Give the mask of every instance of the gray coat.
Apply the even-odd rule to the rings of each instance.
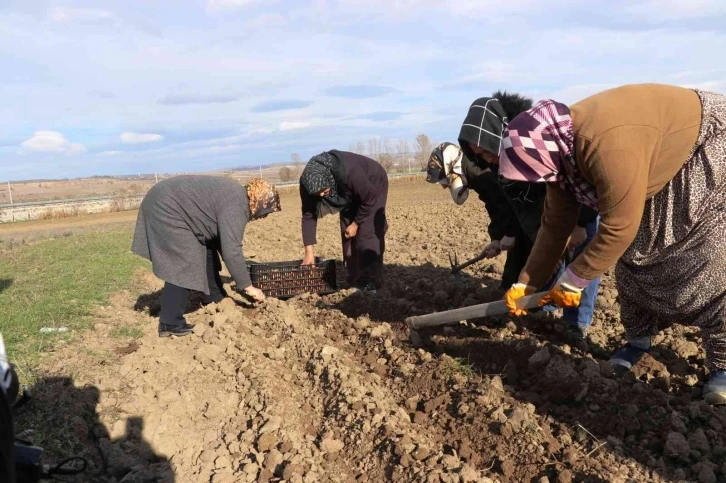
[[[248,198],[245,187],[236,182],[221,177],[203,176],[178,176],[160,182],[150,189],[142,202],[139,212],[131,250],[136,254],[151,261],[154,274],[159,278],[174,285],[210,294],[206,273],[206,249],[211,248],[219,251],[239,290],[251,285],[250,279],[242,249],[244,229],[250,217]]]

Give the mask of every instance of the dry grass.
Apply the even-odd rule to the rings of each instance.
[[[37,219],[44,220],[60,219],[78,216],[82,214],[88,214],[88,212],[82,210],[78,207],[69,207],[67,208],[49,208],[45,210],[38,215]]]
[[[119,212],[124,211],[137,210],[140,206],[141,202],[141,198],[117,198],[112,201],[107,212]]]

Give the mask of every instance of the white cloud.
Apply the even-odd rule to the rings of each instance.
[[[255,4],[263,2],[261,0],[206,0],[206,5],[207,11],[211,12],[215,12],[223,10],[233,10],[246,8]]]
[[[287,19],[283,16],[279,14],[264,14],[249,20],[246,24],[247,28],[252,29],[262,29],[280,27],[287,25]]]
[[[685,87],[693,89],[698,89],[702,90],[722,93],[726,93],[726,81],[704,81],[706,82],[695,83],[682,85],[682,87]]]
[[[545,11],[582,3],[581,0],[551,0],[547,2],[543,2],[536,0],[511,0],[507,2],[502,2],[494,0],[460,0],[453,2],[442,2],[438,0],[336,0],[335,14],[352,17],[367,16],[382,17],[389,21],[404,19],[429,17],[433,14],[437,15],[468,19],[475,18],[485,20],[490,23],[501,22],[503,17],[523,13],[530,15],[536,12]]]
[[[637,3],[631,4],[625,8],[625,12],[642,21],[649,23],[657,23],[666,21],[705,18],[717,16],[726,13],[726,3],[722,0],[647,0]]]
[[[55,131],[36,131],[32,137],[21,143],[22,148],[24,153],[34,152],[43,153],[56,153],[70,155],[76,155],[85,153],[86,149],[84,145],[79,143],[72,143],[59,132]]]
[[[82,144],[78,143],[72,143],[66,152],[67,155],[76,155],[83,154],[87,151],[86,147]]]
[[[113,150],[107,150],[109,151],[105,151],[98,153],[98,156],[117,156],[123,153],[123,151]]]
[[[279,128],[280,131],[287,131],[307,128],[313,125],[309,122],[297,121],[285,121],[280,123]]]
[[[163,136],[159,134],[147,133],[143,133],[125,132],[120,135],[121,142],[128,144],[137,144],[157,142],[163,140]]]
[[[49,10],[48,15],[51,21],[59,23],[78,22],[95,22],[112,19],[114,14],[108,10],[79,8],[63,7],[54,7]]]
[[[573,104],[590,96],[603,91],[617,87],[619,86],[615,84],[576,84],[552,92],[546,93],[546,97],[566,104]]]
[[[476,68],[476,73],[459,78],[453,83],[458,84],[466,84],[474,82],[500,82],[510,80],[515,76],[516,68],[513,64],[500,61],[488,61],[482,63],[480,68]]]

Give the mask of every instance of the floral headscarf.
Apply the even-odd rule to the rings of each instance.
[[[281,211],[281,207],[279,195],[275,187],[263,179],[257,178],[252,178],[246,186],[247,194],[249,201],[250,215],[252,220],[261,218],[271,213]]]

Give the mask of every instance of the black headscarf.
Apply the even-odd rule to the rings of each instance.
[[[473,161],[480,159],[471,149],[470,144],[477,146],[488,152],[498,155],[500,150],[502,135],[508,123],[507,114],[497,98],[483,97],[473,102],[470,107],[462,126],[458,140],[460,146],[466,157]]]
[[[350,197],[345,188],[345,170],[344,165],[340,159],[330,152],[324,152],[311,158],[301,174],[300,183],[309,195],[315,196],[326,188],[331,191],[319,200],[317,216],[320,218],[326,215],[339,212],[350,203]]]

